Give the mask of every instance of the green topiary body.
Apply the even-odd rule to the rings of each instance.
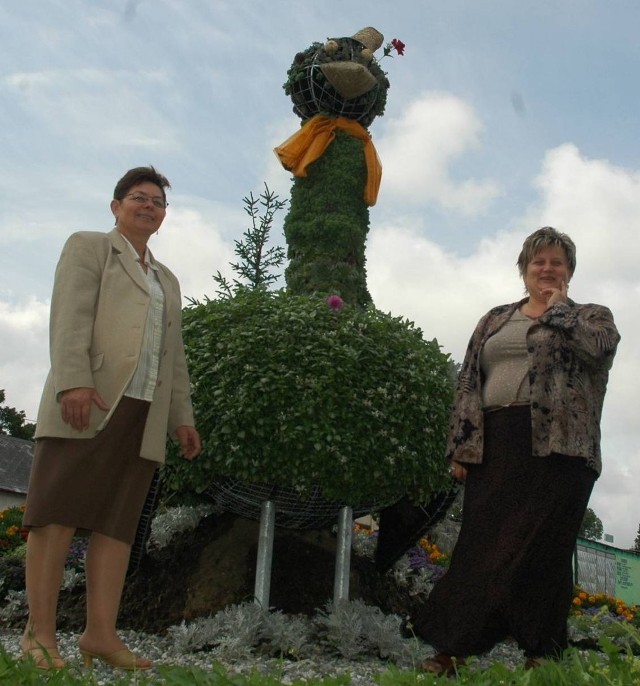
[[[303,495],[319,484],[326,498],[351,505],[393,502],[408,492],[421,501],[443,487],[447,479],[442,460],[446,425],[452,394],[448,356],[441,352],[436,341],[424,342],[421,331],[407,321],[375,310],[347,307],[336,313],[321,298],[260,290],[243,290],[230,299],[210,301],[185,310],[184,333],[192,379],[196,421],[207,450],[194,463],[173,462],[171,478],[202,493],[215,475],[229,475],[246,482],[263,482],[293,487]]]
[[[369,211],[363,199],[367,171],[365,163],[362,141],[338,129],[335,139],[322,157],[309,166],[307,176],[294,179],[291,195],[290,209],[284,223],[284,231],[287,242],[289,263],[285,273],[288,290],[293,294],[332,293],[340,295],[344,301],[355,305],[364,306],[372,301],[366,285],[365,246],[369,225]]]

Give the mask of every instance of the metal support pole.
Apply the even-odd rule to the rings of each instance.
[[[260,518],[258,547],[254,594],[254,602],[260,605],[263,609],[268,610],[269,606],[271,575],[275,521],[275,505],[273,501],[264,501],[261,506],[261,514]]]
[[[339,513],[336,550],[336,559],[334,581],[334,606],[341,600],[348,600],[349,596],[350,565],[353,525],[353,513],[352,508],[348,506],[344,506]]]

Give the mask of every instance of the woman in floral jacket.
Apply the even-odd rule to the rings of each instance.
[[[567,297],[567,288],[576,266],[575,245],[567,235],[546,226],[527,237],[517,263],[529,297],[518,302],[493,308],[479,322],[470,341],[459,377],[447,451],[453,477],[465,483],[462,527],[447,574],[437,583],[420,615],[412,618],[412,629],[440,652],[422,666],[429,672],[451,672],[467,655],[482,653],[507,636],[515,638],[527,657],[527,666],[535,666],[544,657],[558,657],[567,646],[567,619],[572,597],[572,559],[576,538],[595,482],[601,470],[600,419],[608,376],[620,337],[608,308],[593,304],[579,305]]]

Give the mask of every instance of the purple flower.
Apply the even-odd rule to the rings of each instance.
[[[84,567],[84,560],[89,539],[86,536],[74,537],[68,551],[65,566],[73,569],[80,570]]]
[[[417,546],[413,546],[407,553],[409,560],[409,565],[411,569],[418,569],[426,567],[428,563],[428,558],[426,552],[421,547]]]
[[[344,302],[340,296],[336,295],[330,295],[327,299],[327,303],[329,307],[333,310],[337,312],[343,309],[344,305]]]

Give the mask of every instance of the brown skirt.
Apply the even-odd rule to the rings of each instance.
[[[54,524],[96,532],[132,544],[134,540],[139,519],[157,464],[139,456],[141,443],[150,403],[123,396],[106,427],[92,439],[39,438],[36,442],[23,522],[25,527],[38,527]]]
[[[441,652],[460,657],[484,652],[511,635],[528,656],[558,656],[567,646],[567,620],[573,593],[572,558],[580,525],[597,475],[579,458],[556,454],[544,458],[531,455],[531,424],[529,405],[485,413],[485,445],[482,465],[469,465],[464,493],[463,522],[448,572],[435,585],[426,603],[411,619],[414,632]]]

